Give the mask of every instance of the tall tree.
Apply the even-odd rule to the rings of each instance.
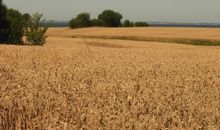
[[[88,13],[80,13],[82,14],[78,14],[76,18],[74,18],[69,22],[69,26],[72,28],[76,28],[89,27],[91,23],[90,22],[90,14]]]
[[[10,32],[9,39],[7,41],[8,43],[13,44],[21,44],[22,42],[22,38],[24,34],[24,26],[22,14],[18,11],[13,9],[8,9],[7,14],[7,19],[9,20],[10,24]]]
[[[30,14],[26,13],[25,12],[22,16],[24,26],[25,30],[28,28],[31,18]]]
[[[4,43],[7,42],[8,36],[9,38],[10,28],[10,24],[6,17],[7,15],[7,7],[3,4],[2,0],[0,0],[0,43]]]
[[[110,10],[106,10],[102,12],[103,13],[99,15],[98,18],[99,20],[103,21],[104,25],[104,26],[111,27],[117,27],[121,26],[121,22],[122,16],[120,13]]]

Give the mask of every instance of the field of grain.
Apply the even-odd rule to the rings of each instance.
[[[149,27],[145,28],[141,27],[142,28],[104,28],[92,27],[94,28],[79,29],[71,30],[73,29],[63,28],[53,28],[49,29],[48,34],[50,36],[57,36],[64,37],[79,36],[77,35],[84,36],[130,36],[147,37],[166,38],[186,38],[201,39],[216,40],[220,40],[220,29],[218,28],[185,28],[181,27],[177,28],[172,27],[168,28]]]
[[[0,45],[0,130],[70,130],[86,129],[89,130],[119,130],[123,129],[134,130],[162,130],[166,129],[175,130],[180,130],[184,129],[193,130],[220,130],[220,47],[196,46],[179,44],[156,42],[136,41],[107,39],[71,38],[73,34],[88,35],[130,35],[145,36],[151,35],[157,37],[182,37],[216,39],[220,39],[220,33],[219,29],[167,28],[147,28],[116,29],[94,28],[75,30],[53,28],[48,31],[48,37],[47,42],[43,47],[26,46]]]

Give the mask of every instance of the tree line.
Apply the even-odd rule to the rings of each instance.
[[[9,9],[3,2],[4,1],[0,0],[0,43],[6,44],[33,45],[42,45],[46,42],[46,38],[45,34],[48,29],[49,25],[52,22],[49,22],[44,19],[42,19],[43,15],[38,13],[31,15],[27,13],[22,14],[22,13],[17,10],[13,9]],[[100,14],[99,13],[98,18],[91,19],[90,14],[88,13],[81,13],[79,14],[74,18],[69,21],[69,24],[70,28],[74,28],[91,27],[95,26],[100,27],[144,27],[148,26],[148,22],[133,22],[129,20],[125,20],[124,22],[121,22],[123,16],[119,13],[112,10],[105,10]]]
[[[4,3],[0,0],[0,43],[9,44],[23,44],[34,45],[43,45],[45,42],[46,37],[45,34],[48,28],[48,26],[42,26],[41,24],[45,22],[45,20],[42,20],[42,14],[39,14],[37,13],[31,16],[30,14],[26,13],[23,14],[18,11],[19,10],[12,9],[8,9]],[[23,39],[25,36],[26,40],[24,41]]]
[[[129,20],[124,20],[126,21],[122,22],[121,21],[123,17],[121,14],[112,10],[104,10],[100,15],[99,13],[98,18],[92,19],[91,20],[90,14],[86,12],[87,13],[82,13],[78,14],[75,18],[72,18],[69,22],[69,27],[72,28],[92,27],[96,26],[97,27],[147,27],[149,26],[147,22],[133,22]]]

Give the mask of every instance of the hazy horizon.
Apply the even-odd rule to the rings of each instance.
[[[62,21],[67,21],[74,17],[79,13],[84,12],[89,12],[92,18],[97,17],[99,13],[106,9],[111,9],[119,12],[123,15],[123,19],[128,19],[134,21],[152,21],[171,22],[194,23],[220,23],[220,16],[219,14],[220,10],[218,5],[220,5],[220,1],[216,0],[187,0],[183,1],[179,0],[168,0],[164,1],[160,0],[142,0],[134,1],[130,0],[122,1],[110,0],[112,1],[98,0],[89,1],[85,0],[77,0],[73,1],[69,0],[53,0],[53,2],[46,0],[32,0],[34,1],[26,0],[3,0],[7,7],[17,9],[23,13],[27,12],[31,14],[37,12],[43,13],[45,18],[53,20]]]

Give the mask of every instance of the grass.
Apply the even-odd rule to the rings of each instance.
[[[153,37],[146,37],[130,36],[94,36],[78,35],[74,35],[76,36],[72,36],[72,38],[87,38],[104,39],[110,39],[125,40],[142,41],[148,41],[157,42],[172,43],[183,44],[194,45],[211,46],[220,46],[220,41],[216,40],[200,39],[181,38],[169,38]]]

